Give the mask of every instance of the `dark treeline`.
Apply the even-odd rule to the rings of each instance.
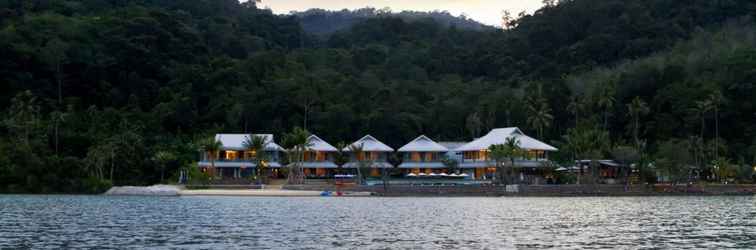
[[[487,26],[464,16],[455,16],[445,11],[422,12],[414,11],[409,11],[393,12],[389,9],[361,8],[363,9],[351,10],[331,11],[320,9],[311,9],[306,11],[290,13],[297,16],[304,31],[311,34],[320,35],[327,35],[350,28],[356,24],[363,22],[369,19],[380,17],[393,17],[412,22],[425,19],[436,23],[444,27],[449,27],[453,26],[460,29],[481,31],[494,29],[494,27]]]
[[[671,174],[683,164],[706,166],[708,162],[728,160],[752,164],[756,150],[754,70],[756,66],[756,49],[753,20],[746,16],[756,10],[753,1],[587,0],[562,1],[515,20],[508,30],[471,30],[440,24],[430,19],[407,20],[383,16],[368,19],[324,38],[305,33],[296,16],[279,16],[235,0],[202,1],[198,0],[8,0],[0,2],[0,192],[92,192],[110,185],[157,183],[164,167],[168,176],[197,159],[196,141],[217,132],[272,133],[279,136],[299,125],[331,142],[352,141],[368,133],[397,148],[422,133],[439,140],[469,140],[494,127],[516,126],[563,149],[554,158],[565,162],[572,158],[607,158],[621,154],[623,147],[642,155],[658,155]]]

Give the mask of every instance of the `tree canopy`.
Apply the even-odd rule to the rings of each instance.
[[[440,140],[468,140],[494,127],[517,126],[547,142],[557,142],[574,127],[595,124],[616,144],[642,137],[652,151],[662,142],[695,135],[703,138],[709,161],[719,157],[754,159],[756,140],[755,88],[756,48],[753,19],[748,17],[756,8],[752,1],[584,0],[561,1],[513,21],[510,29],[469,29],[430,18],[408,18],[378,14],[361,20],[323,37],[306,32],[299,15],[275,15],[250,3],[233,0],[134,0],[112,1],[76,0],[0,0],[0,192],[86,192],[108,184],[147,184],[159,181],[163,168],[168,176],[198,159],[196,143],[216,132],[237,133],[273,133],[279,138],[297,125],[329,141],[350,141],[369,133],[396,148],[422,133]],[[715,93],[722,93],[716,109],[692,110]],[[634,100],[648,106],[628,116],[627,105]],[[153,157],[159,151],[175,155],[166,161]],[[568,159],[571,151],[562,151],[555,159]]]

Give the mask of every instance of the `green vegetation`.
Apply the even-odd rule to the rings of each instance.
[[[110,185],[141,185],[155,183],[196,161],[199,149],[213,144],[199,140],[217,132],[273,133],[278,138],[297,125],[330,141],[349,141],[369,133],[396,148],[422,133],[439,140],[468,140],[494,127],[517,126],[545,141],[567,146],[552,158],[566,163],[575,158],[597,159],[611,157],[612,149],[623,145],[637,149],[641,168],[651,167],[666,141],[690,140],[691,165],[702,171],[698,175],[711,181],[748,180],[746,168],[756,159],[756,87],[756,25],[748,15],[755,13],[756,4],[749,0],[707,1],[603,1],[573,0],[547,6],[533,14],[510,20],[507,30],[457,28],[454,23],[438,23],[432,18],[398,18],[387,14],[365,19],[325,37],[305,33],[297,16],[279,16],[235,0],[199,1],[133,0],[113,1],[69,0],[0,0],[0,192],[96,192]],[[732,165],[727,172],[714,160]],[[157,157],[161,151],[176,157]]]

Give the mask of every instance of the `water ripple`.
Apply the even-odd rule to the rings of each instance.
[[[224,197],[116,197],[94,196],[0,196],[0,249],[11,248],[59,249],[66,248],[100,249],[104,248],[211,249],[529,249],[537,248],[587,249],[752,249],[756,244],[756,205],[753,197],[628,197],[618,198],[602,197],[580,198],[246,198]]]

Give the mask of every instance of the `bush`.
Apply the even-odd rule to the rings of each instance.
[[[188,183],[193,184],[191,185],[203,184],[207,184],[212,180],[212,176],[205,172],[202,172],[196,163],[195,163],[188,167],[188,176],[189,178]]]
[[[83,188],[85,189],[81,190],[85,193],[92,194],[100,194],[105,192],[111,188],[112,187],[112,183],[108,180],[101,180],[95,177],[89,177],[83,180]]]

